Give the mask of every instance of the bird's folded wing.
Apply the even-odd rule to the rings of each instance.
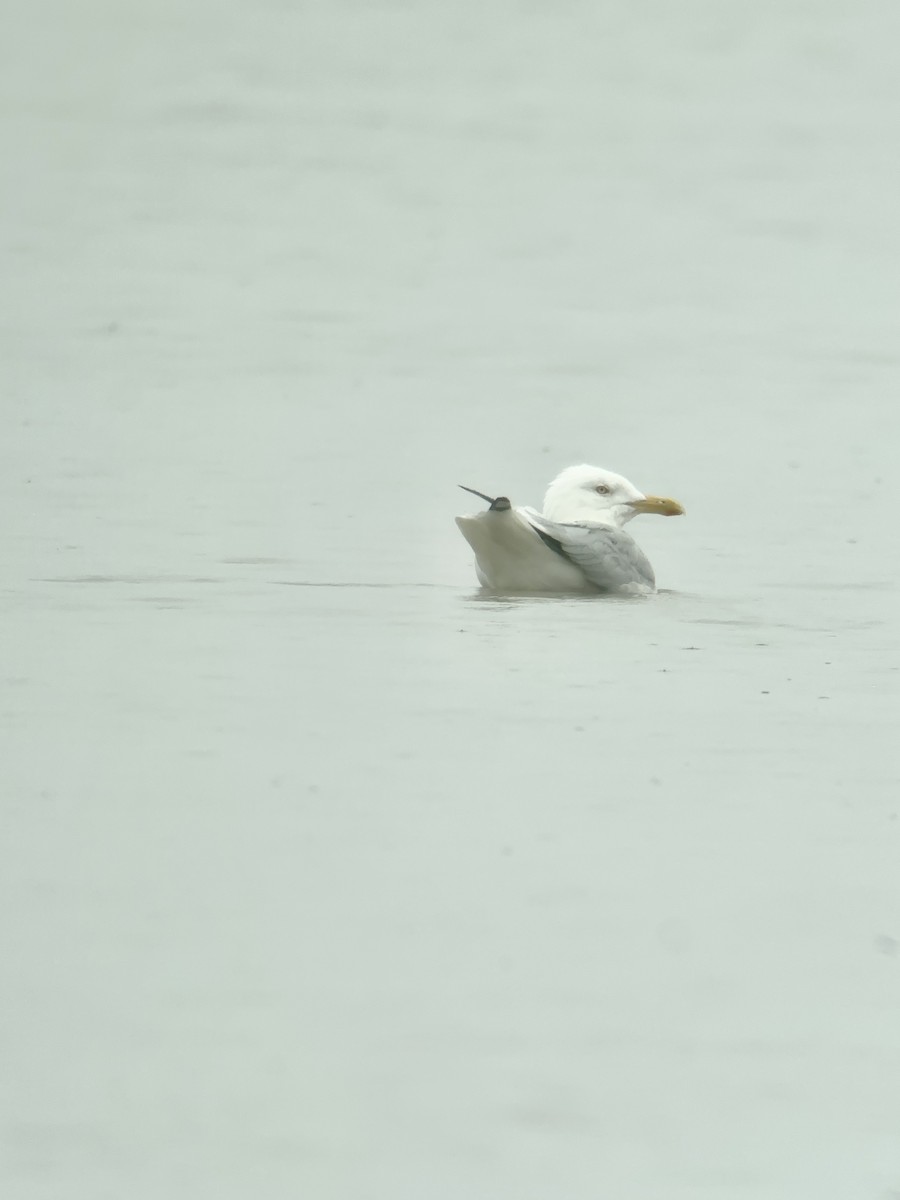
[[[635,585],[651,589],[655,588],[655,576],[650,563],[633,538],[625,530],[605,525],[570,524],[551,521],[529,508],[520,510],[545,541],[556,543],[555,549],[578,567],[590,581],[603,590],[616,590]]]

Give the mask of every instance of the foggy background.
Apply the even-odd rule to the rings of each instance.
[[[477,3],[44,0],[6,9],[0,45],[0,483],[3,654],[0,683],[0,1193],[11,1200],[462,1200],[895,1200],[900,1194],[900,932],[896,480],[900,231],[900,10],[889,0]],[[453,516],[473,506],[457,482],[535,505],[559,468],[592,461],[686,505],[685,518],[632,524],[663,589],[649,601],[483,598]]]

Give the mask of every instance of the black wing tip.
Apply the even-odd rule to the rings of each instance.
[[[465,485],[456,485],[460,488],[480,498],[489,504],[489,511],[507,511],[512,507],[509,498],[504,496],[493,498],[477,490]]]
[[[461,489],[482,499],[489,504],[494,504],[494,499],[482,492],[465,485],[456,485]]]

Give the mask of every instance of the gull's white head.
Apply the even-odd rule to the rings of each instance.
[[[620,527],[640,513],[656,513],[660,515],[681,515],[684,510],[676,501],[667,498],[645,495],[623,476],[594,466],[583,464],[566,468],[549,485],[544,499],[543,514],[550,519],[561,523],[586,522],[611,525]]]

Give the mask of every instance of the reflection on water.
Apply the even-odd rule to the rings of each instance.
[[[581,603],[598,604],[631,603],[645,601],[649,597],[638,595],[618,595],[606,593],[589,594],[579,593],[520,593],[508,594],[486,590],[479,590],[466,597],[467,601],[501,607],[510,607],[522,604],[535,604],[548,603],[560,606],[567,606]]]

